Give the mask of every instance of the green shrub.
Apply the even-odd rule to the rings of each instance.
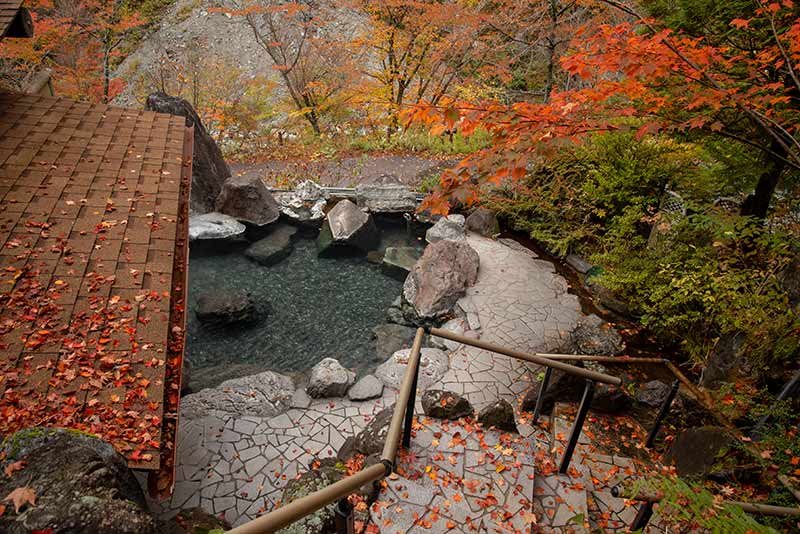
[[[445,135],[432,135],[426,131],[414,129],[409,130],[396,134],[389,139],[381,132],[353,139],[349,145],[353,149],[367,151],[388,151],[419,152],[431,154],[448,155],[469,154],[489,146],[491,139],[487,132],[480,130],[470,136],[465,136],[459,133],[454,134],[451,138]]]

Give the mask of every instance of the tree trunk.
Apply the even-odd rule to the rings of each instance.
[[[765,153],[763,157],[764,169],[753,192],[746,198],[741,207],[740,212],[741,216],[752,216],[762,220],[766,217],[771,201],[782,174],[786,167],[785,159],[780,159],[769,153]],[[787,155],[785,148],[774,139],[771,144],[770,149],[773,153],[785,158]]]
[[[104,78],[103,83],[103,87],[104,103],[109,104],[110,80],[110,51],[106,48],[104,53],[103,66],[103,74]]]

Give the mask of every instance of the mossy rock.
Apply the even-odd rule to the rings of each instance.
[[[285,487],[281,501],[286,504],[311,494],[342,479],[347,475],[345,465],[333,459],[326,459],[317,467],[304,473],[298,478],[289,482]],[[279,531],[282,534],[335,534],[335,502]]]
[[[3,470],[12,462],[25,461],[25,466],[8,477],[0,477],[0,494],[7,495],[16,488],[30,487],[37,497],[34,505],[26,504],[17,512],[10,506],[0,520],[0,533],[20,534],[38,530],[61,534],[80,532],[102,532],[106,534],[155,534],[157,530],[154,518],[149,514],[142,491],[123,457],[108,443],[92,435],[72,430],[35,427],[19,431],[5,439],[0,447],[5,459],[0,466]]]

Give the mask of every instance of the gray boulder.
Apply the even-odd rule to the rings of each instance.
[[[566,256],[565,260],[567,264],[578,272],[582,274],[586,274],[594,267],[589,263],[581,257],[574,254],[570,254]]]
[[[462,241],[466,241],[465,224],[465,219],[463,215],[455,214],[440,218],[426,233],[426,242],[433,243],[443,240]]]
[[[474,412],[473,408],[467,399],[453,392],[442,390],[428,390],[423,393],[421,400],[423,411],[426,416],[441,419],[457,420],[459,418],[472,416]]]
[[[740,332],[722,334],[708,357],[700,379],[700,384],[705,387],[712,388],[718,387],[725,382],[734,382],[736,378],[746,376],[753,373],[752,367],[743,348],[746,335]]]
[[[400,184],[393,185],[360,184],[355,188],[356,200],[358,206],[371,212],[376,213],[387,213],[410,212],[415,211],[417,206],[416,193],[405,186]]]
[[[374,454],[380,454],[384,446],[394,411],[394,404],[379,412],[366,426],[360,433],[356,435],[355,440],[349,444],[352,448],[351,453],[356,452],[368,456]],[[343,453],[339,457],[347,456],[347,451],[339,451]]]
[[[474,232],[487,237],[492,237],[500,233],[500,227],[495,213],[487,208],[479,207],[470,214],[466,219],[466,230]]]
[[[625,344],[619,333],[609,324],[596,315],[591,315],[580,318],[575,329],[570,334],[570,338],[572,345],[572,350],[579,354],[592,355],[617,355],[622,354],[625,350]]]
[[[678,434],[664,457],[665,464],[674,463],[678,474],[687,477],[703,477],[707,475],[720,456],[735,442],[726,429],[712,425],[684,430]]]
[[[347,395],[350,400],[355,401],[364,401],[380,397],[383,394],[384,384],[373,375],[366,375],[359,380],[348,390]]]
[[[180,406],[182,419],[193,419],[203,417],[214,412],[222,412],[243,416],[272,417],[284,411],[290,407],[295,390],[292,378],[270,371],[246,376],[225,381],[213,388],[208,388],[182,397]]]
[[[493,427],[499,430],[510,432],[518,432],[515,419],[513,407],[507,401],[500,399],[482,409],[478,415],[478,422],[487,427]]]
[[[321,461],[318,467],[305,472],[298,477],[288,482],[283,490],[282,501],[284,505],[309,495],[343,479],[346,475],[345,467],[334,462],[326,459]],[[302,518],[277,532],[281,534],[328,534],[336,532],[335,523],[336,503],[334,502]]]
[[[406,279],[403,292],[405,300],[412,304],[418,316],[425,318],[440,317],[450,312],[458,300],[465,295],[466,289],[476,283],[480,259],[477,252],[464,241],[439,240],[429,245]]]
[[[194,128],[194,143],[192,165],[192,179],[190,193],[190,211],[197,213],[206,213],[214,210],[215,202],[221,191],[223,183],[231,176],[231,172],[217,144],[208,133],[198,115],[189,103],[185,99],[169,96],[161,91],[148,95],[145,109],[184,117],[186,126]]]
[[[391,276],[404,280],[422,255],[419,249],[412,247],[387,247],[382,259],[382,267],[384,271]]]
[[[200,215],[190,215],[189,222],[188,234],[190,242],[207,241],[233,241],[243,237],[246,229],[245,225],[234,218],[220,213],[213,212]]]
[[[257,322],[260,318],[261,313],[255,301],[250,294],[244,291],[220,291],[211,293],[204,293],[198,296],[195,313],[199,321],[205,326],[225,326],[233,324],[245,324]]]
[[[108,534],[156,534],[158,530],[155,520],[148,511],[144,495],[125,459],[107,442],[84,433],[70,430],[36,427],[21,430],[7,437],[0,448],[0,457],[4,458],[0,466],[4,470],[12,463],[25,462],[24,467],[0,478],[0,494],[4,497],[18,488],[31,488],[35,497],[35,504],[24,504],[18,511],[9,501],[0,521],[0,532],[11,534],[28,534],[35,531],[62,534],[93,532]]]
[[[654,408],[660,407],[668,396],[671,390],[671,386],[664,382],[657,380],[653,380],[642,385],[636,392],[635,398],[638,403]]]
[[[377,228],[371,215],[361,210],[349,200],[341,200],[328,214],[317,241],[318,250],[321,255],[331,255],[336,253],[338,249],[345,247],[350,250],[355,249],[366,252],[377,247],[380,238]]]
[[[414,338],[416,334],[416,329],[408,326],[397,324],[389,323],[379,325],[373,328],[372,332],[375,345],[375,352],[379,361],[384,361],[396,352],[403,349],[411,347]]]
[[[313,398],[319,398],[342,397],[346,394],[348,388],[354,384],[356,375],[351,371],[343,367],[336,359],[330,358],[325,358],[313,367],[307,388],[307,393]]]
[[[548,387],[543,396],[542,413],[549,413],[557,402],[575,402],[580,400],[585,387],[585,379],[557,370],[553,370]],[[523,411],[530,412],[534,411],[540,388],[542,382],[535,382],[527,392],[523,399],[521,407]]]
[[[315,226],[319,226],[324,219],[327,202],[325,192],[321,186],[311,180],[307,180],[297,185],[293,191],[273,194],[280,205],[281,212],[293,221],[304,225]]]
[[[255,176],[234,176],[225,181],[220,194],[216,202],[216,211],[232,216],[240,221],[259,226],[263,226],[274,222],[280,215],[280,210],[276,201],[261,179]]]
[[[244,252],[245,256],[262,265],[267,266],[275,265],[288,256],[292,250],[292,242],[293,238],[297,232],[297,228],[293,226],[282,224],[278,224],[267,236],[249,246]]]
[[[420,354],[420,360],[418,378],[418,388],[424,390],[440,380],[449,367],[449,359],[446,353],[438,349],[432,348],[422,348]],[[404,349],[394,353],[390,358],[376,369],[374,374],[388,386],[399,390],[408,365],[408,361],[411,354],[411,349]]]

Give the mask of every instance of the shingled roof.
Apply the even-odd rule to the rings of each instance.
[[[159,468],[161,454],[174,446],[174,435],[162,440],[162,427],[175,424],[183,346],[183,295],[186,279],[188,201],[193,135],[181,117],[42,96],[0,93],[0,380],[0,436],[37,424],[77,428],[97,434],[114,444],[136,468]]]
[[[31,37],[33,33],[33,28],[30,16],[26,9],[22,7],[22,0],[0,0],[0,38],[7,37]]]

